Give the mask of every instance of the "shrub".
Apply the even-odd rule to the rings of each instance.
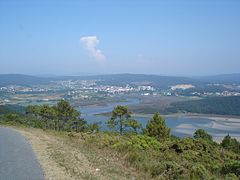
[[[11,113],[7,113],[9,114],[5,114],[5,116],[4,116],[6,120],[6,122],[13,121],[17,121],[19,119],[19,115],[17,114]]]
[[[202,139],[208,141],[213,141],[213,140],[212,136],[208,134],[205,130],[201,129],[200,129],[196,130],[196,132],[194,134],[194,138],[197,139]]]
[[[152,178],[153,177],[159,177],[165,179],[183,179],[187,178],[186,169],[180,165],[176,163],[173,161],[165,161],[167,162],[159,163],[157,164],[152,166],[151,171]]]
[[[159,140],[160,140],[164,139],[169,138],[170,134],[170,128],[169,128],[166,126],[164,118],[161,117],[159,113],[155,113],[154,115],[148,123],[146,127],[145,132],[148,136],[153,137],[154,137]]]
[[[226,136],[225,136],[221,143],[221,146],[226,149],[233,151],[233,152],[238,153],[240,154],[240,142],[238,142],[235,138],[231,138],[231,137],[232,136],[228,135]]]
[[[225,176],[225,180],[239,180],[239,179],[234,173],[230,173]]]
[[[100,123],[98,122],[94,122],[96,123],[88,124],[87,126],[87,130],[93,133],[99,132],[100,128]]]
[[[235,161],[228,163],[224,165],[222,169],[222,173],[225,174],[234,173],[236,176],[240,176],[240,161]]]
[[[135,148],[141,149],[143,150],[151,148],[152,149],[158,149],[160,148],[160,144],[159,141],[158,141],[154,138],[149,137],[145,135],[135,135],[137,136],[132,136],[129,141],[130,142],[130,146],[133,146]]]
[[[210,179],[210,176],[208,172],[205,167],[201,164],[195,164],[197,165],[193,165],[193,167],[191,169],[190,175],[191,179]]]

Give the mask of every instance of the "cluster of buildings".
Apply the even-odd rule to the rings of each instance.
[[[82,88],[88,88],[96,85],[96,82],[99,80],[66,80],[62,81],[56,81],[55,83],[63,88],[75,89]]]
[[[0,87],[0,91],[4,92],[13,93],[13,94],[17,92],[20,93],[24,93],[39,92],[45,92],[53,90],[52,88],[48,88],[36,87],[30,87],[22,86],[14,85],[10,85],[8,86]]]
[[[23,94],[21,93],[30,94],[42,94],[47,94],[50,92],[55,93],[55,94],[59,92],[60,97],[66,97],[72,99],[90,99],[93,97],[105,97],[107,96],[112,97],[116,95],[135,94],[146,96],[152,95],[173,96],[180,96],[184,92],[188,89],[194,89],[196,86],[189,84],[179,84],[171,86],[167,89],[159,90],[155,89],[152,85],[129,85],[123,86],[105,85],[97,80],[65,80],[63,81],[56,81],[49,83],[51,84],[28,86],[10,85],[8,86],[0,87],[0,92],[6,92],[10,94]],[[198,92],[196,88],[196,91],[189,91],[187,95],[194,96],[240,96],[240,91],[232,92],[234,91],[212,92]],[[8,99],[1,97],[0,100],[4,102]],[[236,88],[235,86],[231,86],[231,88]]]
[[[149,95],[154,93],[151,93],[155,91],[155,89],[153,87],[149,86],[144,86],[132,87],[129,85],[123,86],[125,87],[119,86],[101,85],[95,85],[91,87],[88,87],[84,86],[78,89],[70,90],[68,91],[67,96],[73,98],[71,99],[76,99],[78,98],[83,99],[87,99],[94,95],[94,94],[100,96],[107,96],[122,95],[130,93],[140,93],[143,95]]]
[[[75,90],[88,90],[96,92],[104,92],[112,94],[125,93],[131,92],[146,91],[155,91],[155,89],[151,86],[141,86],[133,87],[127,84],[126,86],[120,86],[102,85],[97,85],[101,83],[96,83],[100,80],[78,80],[74,81],[72,80],[68,80],[66,81],[57,81],[56,84],[60,85],[63,87]]]
[[[202,93],[198,92],[191,92],[191,95],[196,96],[240,96],[240,92],[222,91],[224,92],[206,92]]]
[[[0,87],[0,91],[5,92],[11,93],[20,92],[32,92],[32,88],[28,87],[14,85],[10,85],[8,86]]]
[[[69,90],[67,95],[70,96],[76,96],[84,98],[88,98],[88,96],[82,94],[91,93],[105,93],[110,95],[119,94],[125,94],[133,92],[138,92],[155,91],[155,89],[151,86],[140,86],[134,87],[127,84],[126,86],[116,86],[106,85],[102,85],[99,83],[97,82],[100,80],[77,80],[75,81],[69,80],[65,81],[57,81],[56,84],[60,85],[64,88],[68,88]]]
[[[141,86],[133,87],[129,85],[124,86],[126,87],[118,86],[101,85],[99,86],[97,86],[93,88],[95,91],[96,92],[105,92],[111,94],[119,94],[132,92],[149,91],[155,91],[155,89],[153,87],[149,86]]]

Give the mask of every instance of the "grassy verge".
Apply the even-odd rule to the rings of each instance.
[[[144,179],[144,173],[139,173],[133,168],[125,166],[126,165],[124,159],[120,157],[118,153],[107,148],[102,148],[96,144],[91,142],[93,139],[97,140],[98,135],[91,135],[84,133],[83,134],[77,133],[58,132],[49,130],[45,130],[33,128],[28,128],[16,126],[10,126],[25,136],[31,144],[36,154],[43,169],[46,179],[56,180],[67,179],[65,180],[74,179],[140,179]]]
[[[224,150],[216,143],[197,140],[190,138],[181,139],[171,138],[164,141],[157,141],[156,139],[142,135],[127,134],[122,136],[116,133],[104,132],[99,132],[94,134],[86,133],[56,132],[57,131],[11,126],[24,135],[28,139],[37,155],[45,173],[46,179],[225,179],[229,177],[232,179],[238,179],[239,174],[240,160],[240,156],[230,151]]]

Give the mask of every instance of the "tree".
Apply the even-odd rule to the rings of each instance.
[[[39,108],[40,110],[39,106],[35,105],[31,105],[27,106],[26,110],[26,114],[30,114],[36,116],[40,115],[39,114]]]
[[[66,130],[71,131],[73,130],[77,132],[83,131],[86,127],[86,123],[87,123],[84,119],[80,117],[81,113],[72,107],[68,101],[62,100],[61,100],[54,106],[50,106],[46,104],[39,106],[28,106],[26,110],[26,114],[30,114],[39,117],[43,122],[44,127],[47,128],[51,128],[57,130]]]
[[[138,129],[140,129],[142,127],[141,122],[140,124],[137,120],[133,119],[130,119],[126,121],[126,126],[132,128],[135,133],[139,132],[138,131]]]
[[[199,129],[195,131],[194,136],[195,139],[202,139],[208,141],[213,141],[213,140],[212,136],[208,134],[205,130],[201,129]]]
[[[146,127],[145,132],[148,136],[154,137],[159,140],[160,140],[164,139],[169,138],[170,134],[170,128],[167,127],[165,123],[165,119],[162,117],[161,117],[159,113],[155,113],[148,123]]]
[[[85,130],[87,127],[87,123],[85,119],[83,118],[77,117],[75,118],[69,119],[65,124],[65,129],[69,131],[81,132]]]
[[[232,137],[228,134],[229,135],[225,136],[221,143],[221,146],[226,149],[230,150],[236,153],[240,153],[240,142],[239,142],[234,138],[230,138]]]
[[[47,104],[43,104],[45,105],[40,106],[39,113],[40,116],[46,119],[53,119],[56,115],[56,111],[51,107]]]
[[[123,132],[127,126],[127,122],[128,120],[131,116],[131,115],[130,111],[129,111],[127,106],[118,106],[113,109],[111,119],[107,121],[108,126],[111,128],[118,128],[121,135],[122,133],[123,135]]]
[[[58,102],[56,106],[54,107],[57,113],[58,122],[59,126],[59,129],[63,129],[65,125],[68,125],[68,129],[75,129],[73,130],[78,131],[80,128],[80,123],[81,125],[85,124],[85,121],[81,119],[80,118],[80,112],[79,112],[71,106],[69,102],[64,100],[60,100],[62,101]]]
[[[99,122],[94,122],[96,123],[88,124],[87,128],[89,129],[87,130],[93,133],[99,132],[100,128],[100,124],[102,123]]]
[[[228,133],[228,135],[224,137],[221,143],[221,146],[226,149],[229,149],[231,146],[231,139],[232,139],[230,135]]]
[[[43,119],[45,127],[45,128],[49,128],[49,126],[56,118],[57,113],[56,113],[55,109],[50,106],[46,104],[45,104],[41,106],[40,106],[39,110],[39,114]]]
[[[79,112],[72,107],[68,101],[62,100],[59,102],[58,102],[55,108],[57,112],[58,117],[62,120],[66,122],[67,121],[70,119],[77,118],[79,115],[80,117],[80,112]]]

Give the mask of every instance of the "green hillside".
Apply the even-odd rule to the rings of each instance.
[[[200,100],[196,100],[180,102],[172,103],[170,107],[168,107],[165,111],[169,113],[186,112],[196,113],[209,114],[231,115],[240,115],[240,96],[233,96],[229,97],[208,97]]]

